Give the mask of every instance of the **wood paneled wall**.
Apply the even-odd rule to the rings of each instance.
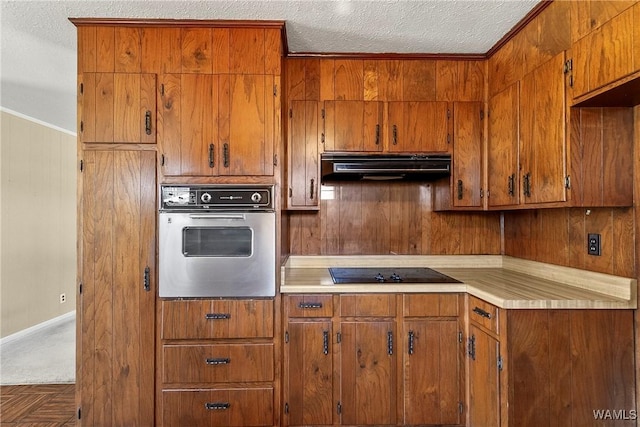
[[[635,277],[634,224],[634,210],[630,208],[572,208],[570,209],[546,209],[511,212],[505,213],[505,254],[526,259],[628,277]],[[587,255],[587,236],[590,232],[601,234],[601,256]]]
[[[500,214],[495,212],[481,213],[435,213],[432,209],[432,188],[431,184],[409,183],[346,183],[322,186],[320,212],[289,212],[290,253],[295,255],[344,254],[500,254]]]

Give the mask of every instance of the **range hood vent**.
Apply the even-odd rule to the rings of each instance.
[[[451,168],[451,156],[447,154],[423,155],[360,154],[325,153],[321,155],[321,177],[322,183],[336,181],[385,180],[400,180],[431,181],[449,176]]]

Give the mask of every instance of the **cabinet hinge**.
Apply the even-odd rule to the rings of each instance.
[[[341,343],[341,334],[339,331],[336,335],[336,341],[337,343]]]
[[[458,342],[461,343],[463,342],[463,335],[462,331],[459,331],[458,334]]]
[[[285,343],[289,343],[289,335],[288,331],[285,331],[284,337],[284,341]]]
[[[80,132],[83,132],[84,128],[84,125],[82,120],[80,123]]]
[[[451,115],[451,113],[450,109],[447,109],[447,119],[450,119]]]
[[[274,154],[273,159],[273,165],[276,166],[278,165],[277,154]]]
[[[497,363],[497,367],[499,371],[502,371],[503,369],[503,359],[499,354],[498,356]]]
[[[484,196],[484,191],[481,187],[480,192],[480,198],[483,198]]]
[[[324,131],[321,135],[321,143],[325,144],[323,143],[325,143],[325,136]]]
[[[565,60],[563,72],[566,74],[572,71],[573,67],[572,59]]]
[[[79,164],[79,168],[80,172],[83,172],[84,168],[84,165],[83,160],[80,160]]]
[[[459,402],[459,413],[462,414],[463,414],[464,410],[464,406],[462,402],[460,400]]]
[[[79,407],[77,411],[77,419],[81,419],[81,408]]]
[[[293,191],[291,187],[289,187],[289,191],[288,193],[290,198],[292,197],[293,193]]]
[[[289,111],[289,118],[292,118],[292,108],[290,108]]]
[[[325,117],[325,109],[322,109],[321,112],[321,117],[324,121]]]
[[[447,134],[447,144],[450,144],[451,140],[451,135],[449,134]]]
[[[337,408],[337,414],[340,415],[342,411],[342,406],[340,402],[338,402],[337,405],[336,410]]]
[[[160,87],[160,92],[161,96],[164,96],[165,92],[164,84],[161,84]]]
[[[82,294],[83,289],[83,285],[81,281],[79,284],[79,294]]]
[[[277,95],[277,85],[274,85],[273,88],[273,94],[275,98]]]
[[[79,91],[82,96],[83,93],[83,83],[80,83]]]
[[[480,120],[484,120],[484,110],[481,109],[480,112]]]
[[[285,414],[289,414],[289,407],[288,403],[285,403],[284,406],[284,412]]]
[[[565,188],[567,189],[571,189],[571,186],[570,175],[567,175],[565,178]]]
[[[165,156],[163,153],[161,156],[161,166],[164,166],[165,164]]]

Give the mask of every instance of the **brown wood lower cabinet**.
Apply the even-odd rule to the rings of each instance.
[[[162,300],[161,305],[161,352],[159,358],[161,372],[158,376],[160,387],[158,394],[159,408],[158,413],[159,425],[196,427],[203,426],[275,426],[279,423],[274,412],[276,384],[274,330],[274,301],[270,299],[196,299],[190,300]]]
[[[547,426],[636,425],[633,310],[565,310],[555,309],[503,310],[469,295],[467,305],[469,322],[468,326],[467,385],[469,407],[468,426],[534,427]]]
[[[333,425],[459,425],[463,423],[462,363],[463,349],[457,294],[364,294],[316,295],[285,295],[284,304],[285,349],[284,354],[284,409],[283,426]]]

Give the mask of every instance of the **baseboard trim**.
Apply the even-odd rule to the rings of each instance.
[[[17,332],[0,339],[0,345],[3,345],[29,335],[37,331],[46,327],[52,326],[56,324],[61,323],[71,318],[75,318],[76,312],[77,311],[73,310],[64,314],[48,320]]]

